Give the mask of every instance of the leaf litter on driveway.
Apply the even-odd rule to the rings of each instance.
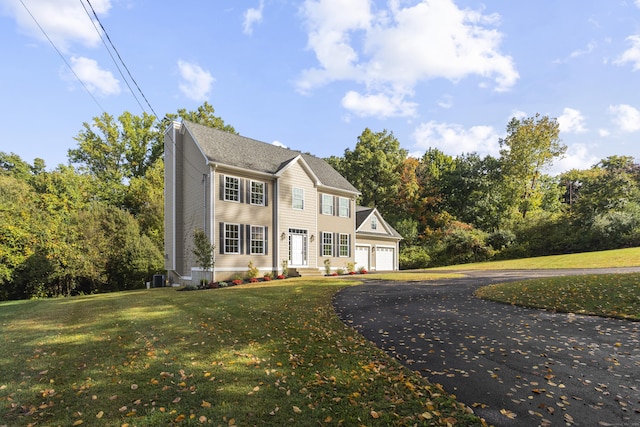
[[[489,276],[481,278],[453,279],[437,283],[407,284],[388,282],[373,282],[342,290],[335,298],[336,311],[344,321],[410,368],[421,373],[432,382],[440,384],[492,425],[568,425],[640,426],[640,323],[627,321],[528,309],[476,299],[472,294],[475,288],[496,281]]]

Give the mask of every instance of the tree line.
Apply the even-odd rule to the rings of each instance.
[[[160,121],[150,115],[136,116],[126,112],[116,118],[106,113],[82,124],[82,129],[75,138],[78,147],[68,150],[68,165],[60,165],[48,172],[43,160],[36,158],[31,165],[15,154],[0,152],[0,300],[63,296],[115,291],[144,287],[154,274],[163,272],[164,264],[164,188],[163,135],[171,120],[182,118],[235,133],[235,129],[216,116],[211,105],[205,103],[194,111],[178,110],[177,114],[168,114]]]
[[[419,158],[409,156],[392,132],[364,130],[353,149],[346,149],[343,156],[325,159],[362,192],[359,204],[376,208],[402,236],[400,260],[401,268],[416,268],[469,262],[620,248],[640,245],[640,166],[629,156],[610,156],[588,169],[568,171],[553,177],[545,172],[567,150],[560,140],[557,119],[539,115],[509,121],[505,138],[499,140],[501,155],[480,157],[476,152],[452,157],[433,147]],[[126,112],[116,118],[106,113],[83,125],[75,139],[78,147],[68,150],[68,163],[48,172],[41,158],[29,163],[12,153],[0,153],[0,300],[60,296],[141,288],[163,269],[164,188],[163,133],[171,121],[181,118],[235,133],[235,129],[216,116],[213,107],[206,102],[194,111],[180,110],[159,120],[149,115],[136,116]]]
[[[536,115],[528,118],[513,118],[507,125],[505,138],[499,140],[499,157],[481,157],[476,153],[450,156],[435,148],[428,149],[421,158],[409,157],[391,131],[376,132],[366,129],[359,137],[354,150],[347,149],[342,157],[330,157],[331,164],[362,191],[360,203],[366,206],[376,206],[387,220],[405,238],[401,242],[400,265],[403,269],[456,264],[481,261],[583,252],[640,246],[640,167],[631,156],[609,156],[586,170],[570,170],[553,177],[546,172],[549,167],[566,153],[566,146],[560,142],[558,120],[545,116]]]

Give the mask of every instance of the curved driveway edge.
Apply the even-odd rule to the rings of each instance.
[[[613,319],[551,312],[524,308],[476,299],[472,294],[475,289],[487,284],[550,276],[640,271],[636,268],[624,269],[464,272],[465,278],[410,283],[374,281],[341,290],[334,296],[334,306],[341,320],[411,369],[419,372],[433,383],[441,383],[445,390],[473,409],[476,414],[495,426],[541,426],[571,425],[594,426],[640,426],[640,323]]]

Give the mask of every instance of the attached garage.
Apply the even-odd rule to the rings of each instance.
[[[395,270],[395,248],[389,247],[384,247],[376,246],[376,271],[388,271]]]
[[[355,254],[356,269],[363,268],[370,271],[370,246],[360,246],[356,245]]]
[[[355,254],[356,269],[364,266],[369,271],[391,271],[398,270],[399,266],[398,260],[399,248],[399,243],[402,238],[400,234],[389,225],[375,208],[357,207],[356,218],[356,231]]]

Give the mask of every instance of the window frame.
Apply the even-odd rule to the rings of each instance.
[[[323,215],[334,215],[334,197],[331,195],[322,193],[321,197],[322,207],[321,211]]]
[[[250,180],[250,204],[256,206],[265,206],[266,198],[266,183],[262,181]],[[261,192],[255,191],[254,189],[254,185],[261,185]],[[254,198],[259,199],[259,202],[254,200]]]
[[[224,201],[236,202],[239,203],[241,202],[241,198],[240,194],[241,190],[240,178],[228,175],[224,175],[224,198],[223,196]],[[235,182],[235,189],[228,184],[232,181]],[[235,198],[230,197],[235,193]]]
[[[266,235],[266,226],[258,226],[250,225],[249,250],[250,255],[266,255],[266,246],[267,242]],[[254,238],[257,230],[261,230],[261,238],[259,239]],[[258,252],[256,244],[260,242],[260,249]]]
[[[346,233],[339,233],[338,240],[338,256],[341,257],[349,257],[350,255],[351,238],[350,234]],[[346,242],[343,243],[343,238],[346,238]],[[344,249],[344,254],[343,252]]]
[[[338,215],[339,217],[348,218],[350,217],[350,201],[348,198],[342,197],[338,197]],[[345,202],[345,204],[343,207],[343,202]],[[344,208],[344,213],[343,211]]]
[[[293,187],[292,190],[292,209],[297,210],[304,210],[304,190],[303,188]],[[296,197],[296,192],[299,191],[301,197]],[[296,201],[300,201],[300,206],[296,205]]]
[[[371,220],[371,230],[377,230],[378,225],[378,221],[377,217],[373,216]]]
[[[321,232],[321,249],[322,247],[321,253],[322,257],[334,257],[334,253],[333,232]]]
[[[241,225],[234,223],[224,223],[224,254],[241,254]],[[234,231],[229,229],[234,226],[236,237],[230,236],[230,234]],[[236,250],[229,250],[234,248],[234,245]],[[231,243],[235,241],[235,245]]]

